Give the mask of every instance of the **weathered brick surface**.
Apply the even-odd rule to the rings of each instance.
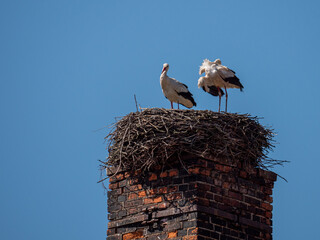
[[[161,169],[155,170],[148,175],[142,177],[140,173],[121,172],[110,178],[108,197],[109,224],[108,224],[107,239],[121,240],[137,239],[150,240],[169,239],[176,240],[211,239],[228,240],[251,239],[259,240],[266,239],[272,239],[272,191],[273,185],[276,180],[276,174],[264,170],[247,167],[243,168],[229,164],[221,160],[214,161],[201,158],[187,156],[188,162],[187,168],[175,167],[173,165],[171,169]]]
[[[143,231],[135,231],[137,232],[128,233],[124,234],[122,239],[125,240],[135,239],[139,239],[143,237]]]

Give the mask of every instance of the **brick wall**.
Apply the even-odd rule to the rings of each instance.
[[[157,169],[143,176],[139,173],[131,174],[123,171],[110,178],[108,197],[108,221],[107,240],[149,239],[147,240],[176,239],[190,240],[197,239],[212,239],[227,240],[246,239],[251,240],[272,239],[272,193],[273,185],[276,180],[276,173],[266,171],[248,166],[244,169],[240,164],[236,166],[221,160],[209,160],[185,154],[180,160],[172,158],[172,166],[166,169]],[[186,168],[181,166],[181,160],[185,163]]]

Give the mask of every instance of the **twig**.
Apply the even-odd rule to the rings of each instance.
[[[129,129],[130,124],[130,120],[128,123],[128,126],[125,131],[124,136],[123,136],[121,145],[120,149],[119,164],[119,165],[115,173],[115,174],[112,175],[113,178],[118,172],[119,171],[122,164],[122,151],[124,140]]]
[[[134,93],[134,98],[136,106],[136,109],[138,113],[139,111],[138,106],[136,98],[136,95]]]
[[[178,158],[181,164],[188,174],[190,174],[188,170],[185,166],[182,160],[181,159],[180,154],[178,154]]]

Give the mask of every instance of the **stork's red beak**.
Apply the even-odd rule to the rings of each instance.
[[[162,74],[164,72],[166,68],[164,67],[162,71]]]

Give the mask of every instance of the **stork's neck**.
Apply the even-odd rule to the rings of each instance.
[[[167,70],[163,71],[165,72],[162,72],[161,76],[166,77],[167,77]]]
[[[165,86],[166,86],[169,78],[167,75],[167,71],[165,71],[161,73],[160,78],[160,83],[163,89]]]

